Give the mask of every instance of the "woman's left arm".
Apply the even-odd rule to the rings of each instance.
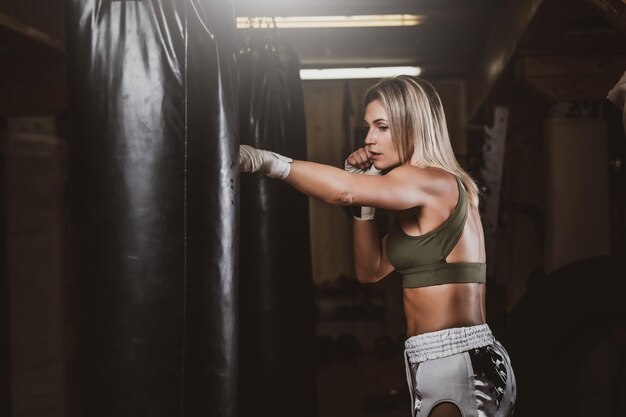
[[[241,172],[260,172],[273,178],[280,178],[304,194],[334,205],[356,205],[381,208],[391,210],[402,210],[422,205],[428,197],[425,186],[428,182],[421,178],[420,169],[406,165],[399,166],[382,176],[355,174],[327,165],[306,161],[295,160],[270,151],[256,149],[246,145],[241,145],[239,161]]]
[[[294,160],[291,165],[290,173],[284,180],[302,193],[334,205],[355,205],[368,206],[392,210],[402,210],[421,205],[426,196],[417,185],[416,181],[412,180],[406,169],[411,167],[398,167],[383,176],[376,176],[355,174],[330,166],[313,162]]]
[[[348,205],[352,204],[349,189],[350,177],[358,176],[332,166],[306,161],[295,160],[292,164],[290,172],[284,181],[306,195],[313,197],[332,205]]]

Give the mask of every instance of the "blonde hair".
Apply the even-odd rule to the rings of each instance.
[[[468,200],[474,207],[478,207],[478,188],[470,175],[461,168],[454,154],[450,141],[443,107],[439,96],[433,86],[425,80],[412,76],[401,75],[396,77],[383,79],[369,89],[365,96],[365,106],[373,101],[379,101],[387,113],[392,140],[399,153],[402,163],[409,161],[421,168],[436,167],[444,170],[460,178],[467,192]],[[410,161],[414,157],[415,161]]]

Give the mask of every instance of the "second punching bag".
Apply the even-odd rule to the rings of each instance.
[[[236,291],[238,218],[237,166],[237,108],[234,8],[230,0],[68,0],[68,62],[71,91],[70,181],[71,185],[71,248],[68,319],[70,326],[68,415],[72,417],[157,417],[194,416],[237,417]]]
[[[242,417],[284,417],[296,415],[308,417],[316,415],[314,322],[311,274],[308,198],[281,182],[261,175],[250,175],[241,177],[240,303],[240,392]],[[244,37],[238,59],[240,78],[240,121],[241,143],[287,155],[295,159],[306,159],[306,137],[302,91],[298,57],[280,42],[275,31],[250,29]]]

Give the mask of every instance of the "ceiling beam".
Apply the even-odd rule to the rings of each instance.
[[[45,45],[60,52],[65,52],[65,47],[64,42],[36,29],[33,27],[1,11],[0,12],[0,26],[7,28],[41,44]]]
[[[622,0],[585,0],[585,2],[590,4],[603,12],[607,20],[611,22],[616,27],[623,32],[626,32],[626,3]]]
[[[263,1],[255,0],[235,0],[235,11],[237,16],[284,16],[329,15],[391,14],[400,13],[416,13],[430,16],[439,14],[443,11],[450,13],[461,11],[471,14],[492,2],[488,0],[474,0],[470,1],[448,0],[422,0],[418,1],[410,0],[344,0],[340,1],[332,0],[318,0],[314,1],[306,0],[267,0]]]
[[[486,37],[483,50],[477,63],[470,73],[468,80],[468,107],[469,121],[474,120],[478,112],[489,95],[498,79],[504,71],[514,55],[522,38],[544,0],[511,0],[503,3],[496,15]]]
[[[550,101],[568,101],[598,99],[604,99],[621,75],[626,67],[626,55],[570,55],[552,56],[539,55],[535,56],[523,56],[520,62],[520,75],[522,79]]]

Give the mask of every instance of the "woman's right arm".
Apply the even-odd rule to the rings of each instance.
[[[391,273],[394,269],[387,259],[386,252],[386,237],[379,241],[377,228],[374,221],[353,220],[353,242],[354,252],[355,270],[357,278],[361,283],[372,283],[380,280]]]
[[[353,244],[355,268],[356,275],[359,282],[366,283],[376,282],[383,278],[393,271],[393,268],[388,261],[386,255],[386,236],[382,241],[379,240],[377,228],[375,222],[371,221],[374,217],[375,209],[369,208],[361,207],[359,216],[355,215],[353,225]],[[358,170],[362,173],[368,173],[372,164],[366,148],[360,148],[351,154],[345,162],[345,169],[351,171]],[[375,171],[374,175],[379,174],[379,171]]]

